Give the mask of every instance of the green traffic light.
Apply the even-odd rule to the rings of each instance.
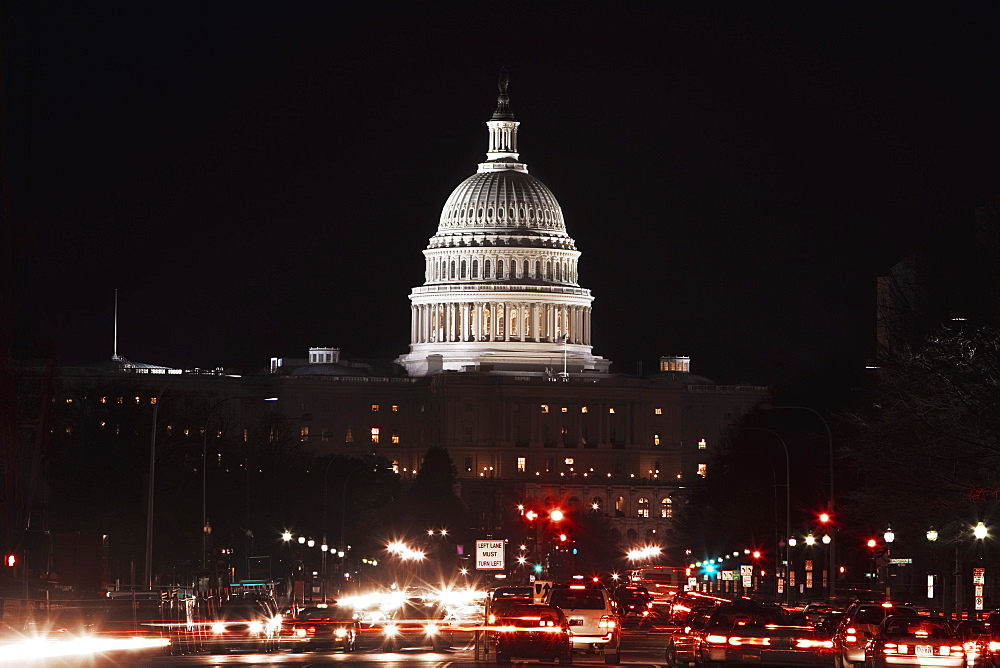
[[[534,565],[533,569],[535,573],[541,573],[542,571],[542,566],[541,564],[538,564]]]

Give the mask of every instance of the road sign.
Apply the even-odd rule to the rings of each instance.
[[[533,603],[537,604],[541,604],[545,602],[551,589],[552,585],[552,581],[535,581],[533,584]]]
[[[505,541],[501,540],[476,540],[476,570],[503,570],[505,567]]]
[[[913,558],[890,558],[888,561],[889,564],[896,565],[908,565],[913,563]]]
[[[973,568],[973,585],[984,585],[985,581],[985,568]]]
[[[984,609],[984,601],[982,596],[976,596],[975,599],[975,610],[980,611]]]

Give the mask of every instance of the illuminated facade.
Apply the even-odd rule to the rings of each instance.
[[[579,252],[567,232],[561,207],[549,188],[528,173],[527,165],[519,161],[517,134],[519,124],[510,110],[505,73],[501,78],[497,111],[487,123],[489,134],[487,161],[479,164],[478,171],[455,188],[442,209],[438,229],[425,250],[425,282],[411,292],[410,352],[397,360],[411,376],[424,376],[446,371],[480,371],[549,374],[565,371],[606,374],[611,362],[591,353],[591,291],[578,285]]]

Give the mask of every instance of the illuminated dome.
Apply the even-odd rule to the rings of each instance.
[[[487,123],[489,134],[487,157],[475,173],[453,189],[442,210],[437,231],[425,248],[425,282],[411,292],[411,351],[397,360],[412,375],[427,375],[444,371],[480,371],[539,374],[607,373],[611,362],[590,353],[592,295],[578,284],[579,252],[567,232],[562,210],[553,193],[539,180],[530,175],[517,150],[518,125],[510,109],[505,71],[501,77],[497,111]]]
[[[437,236],[474,231],[482,232],[509,233],[513,232],[545,237],[557,237],[569,240],[560,206],[551,191],[540,181],[526,171],[512,170],[482,172],[475,174],[464,181],[454,190],[444,206],[440,219]]]

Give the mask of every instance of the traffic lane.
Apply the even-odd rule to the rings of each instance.
[[[114,653],[86,657],[55,658],[17,663],[25,668],[119,668],[126,666],[137,668],[162,668],[172,666],[229,666],[252,665],[283,666],[319,666],[349,663],[353,665],[392,668],[405,664],[409,666],[420,665],[437,668],[478,668],[494,665],[493,660],[476,662],[473,634],[462,634],[463,638],[453,637],[451,648],[436,653],[427,648],[406,648],[396,651],[385,651],[380,648],[362,648],[355,652],[331,651],[304,652],[292,647],[285,646],[273,653],[259,653],[195,654],[176,656],[141,653]],[[642,668],[662,665],[665,634],[648,631],[625,630],[622,644],[622,664]],[[604,665],[602,654],[575,652],[573,663],[587,665]],[[515,662],[530,665],[559,665],[527,660]],[[0,668],[4,665],[0,657]]]

